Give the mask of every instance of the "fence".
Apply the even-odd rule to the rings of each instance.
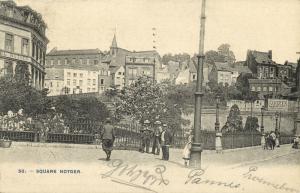
[[[96,144],[99,140],[99,135],[95,134],[75,134],[53,133],[36,133],[32,131],[0,131],[0,138],[7,137],[12,140],[17,141],[39,142],[56,143],[54,142],[63,143],[86,144]],[[115,149],[130,150],[138,150],[141,146],[140,131],[140,127],[136,124],[122,124],[116,126],[116,130]],[[250,133],[234,132],[232,133],[223,133],[223,136],[221,138],[223,149],[230,149],[247,147],[256,146],[260,145],[261,141],[261,134],[257,132]],[[200,135],[202,146],[204,150],[215,150],[215,140],[216,136],[214,131],[201,131]],[[186,142],[186,138],[183,131],[179,131],[174,133],[173,138],[173,148],[183,148]],[[69,124],[70,126],[75,125],[71,128],[78,129],[82,129],[87,127],[91,127],[95,129],[101,128],[102,125],[88,122],[82,122],[79,124]],[[280,144],[292,144],[294,136],[288,135],[282,134],[280,137]],[[149,146],[152,147],[152,141]]]

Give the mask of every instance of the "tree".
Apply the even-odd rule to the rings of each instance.
[[[14,78],[16,81],[17,82],[23,85],[29,86],[27,85],[29,85],[30,77],[30,73],[28,67],[28,65],[24,63],[20,62],[17,62],[17,65],[16,65]]]
[[[218,53],[219,55],[224,57],[224,62],[228,62],[229,64],[233,64],[235,61],[235,57],[234,53],[230,50],[230,45],[226,43],[225,44],[221,44],[218,48]]]
[[[233,105],[230,110],[229,115],[227,118],[227,121],[225,125],[222,129],[222,131],[226,132],[241,131],[243,130],[242,120],[242,116],[240,115],[240,111],[237,105]]]
[[[249,131],[254,132],[258,131],[257,129],[259,128],[258,119],[259,118],[255,117],[248,116],[246,120],[245,127],[244,126],[244,131]]]
[[[41,114],[45,114],[50,108],[50,100],[46,97],[47,93],[47,89],[42,90],[38,90],[28,85],[27,80],[23,75],[20,76],[16,75],[13,78],[9,77],[5,77],[0,79],[0,111],[7,114],[7,111],[12,110],[14,113],[20,109],[24,109],[24,113],[25,113],[31,116],[35,116]]]
[[[103,121],[109,116],[109,112],[105,104],[98,100],[97,98],[93,97],[72,98],[66,95],[62,95],[57,98],[53,103],[55,107],[57,113],[61,113],[63,116],[65,120],[72,121],[76,121],[83,118],[83,119],[93,121]]]
[[[137,79],[134,84],[132,84],[128,87],[121,91],[119,96],[120,100],[117,105],[117,109],[116,112],[118,117],[121,117],[125,115],[129,116],[133,119],[142,123],[147,119],[148,120],[153,123],[154,121],[158,119],[167,124],[174,130],[181,128],[181,124],[187,123],[181,118],[183,103],[181,99],[183,99],[183,93],[178,94],[176,95],[173,87],[169,83],[165,82],[161,84],[154,83],[152,77],[142,76]]]
[[[215,64],[215,62],[222,62],[224,61],[224,57],[220,55],[219,54],[218,52],[213,50],[210,50],[206,52],[205,55],[205,62],[209,63],[210,64]]]

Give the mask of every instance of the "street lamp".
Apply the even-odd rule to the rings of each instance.
[[[279,113],[277,112],[276,111],[275,116],[276,123],[275,130],[276,137],[275,141],[276,147],[280,147],[279,138],[280,132],[279,134],[278,123]]]
[[[202,146],[200,142],[201,141],[200,137],[201,127],[201,122],[202,100],[203,94],[202,90],[203,70],[204,57],[205,59],[204,50],[204,43],[205,21],[205,4],[206,0],[202,0],[201,17],[200,32],[199,49],[199,53],[197,56],[198,60],[197,77],[197,82],[195,96],[195,101],[194,122],[194,136],[191,149],[190,159],[189,166],[192,168],[201,168],[201,158]]]
[[[220,96],[217,95],[216,98],[216,115],[215,130],[216,134],[215,145],[216,151],[217,153],[221,153],[222,151],[222,146],[221,139],[222,133],[220,131],[219,114],[219,108],[220,100]]]
[[[260,128],[261,132],[261,145],[264,149],[265,145],[265,139],[264,134],[265,136],[264,131],[264,121],[263,123],[264,119],[264,114],[265,110],[264,105],[261,109],[261,128],[260,126],[261,130]]]

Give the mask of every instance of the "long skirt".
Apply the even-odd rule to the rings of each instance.
[[[190,155],[191,143],[187,143],[184,148],[183,151],[183,159],[188,160],[190,159]]]
[[[113,140],[111,139],[103,139],[102,142],[102,147],[104,151],[112,151],[113,149]]]

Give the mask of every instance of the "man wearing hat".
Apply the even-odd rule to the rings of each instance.
[[[169,148],[171,144],[172,140],[172,136],[170,132],[167,127],[167,124],[163,124],[163,130],[161,134],[161,138],[162,152],[163,156],[162,154],[162,159],[165,160],[169,160]]]
[[[156,125],[154,127],[153,140],[152,153],[158,155],[160,154],[160,137],[162,130],[161,125],[160,127],[161,123],[161,122],[157,120],[154,124]],[[157,148],[157,153],[156,151]]]
[[[108,118],[107,117],[103,130],[101,132],[102,148],[106,154],[106,160],[109,161],[110,159],[111,153],[113,149],[113,145],[115,138],[115,133],[114,128],[111,124],[111,120]]]
[[[142,131],[141,129],[142,134],[141,132],[142,145],[142,149],[141,152],[144,153],[145,149],[146,146],[146,153],[149,153],[149,148],[150,144],[151,134],[152,133],[149,127],[150,126],[150,122],[149,120],[145,120],[144,123],[144,127]]]

